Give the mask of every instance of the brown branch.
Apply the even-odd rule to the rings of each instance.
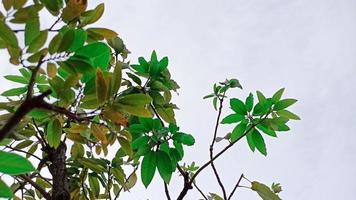
[[[18,125],[22,119],[26,114],[36,107],[36,104],[41,101],[44,101],[42,100],[52,92],[50,91],[46,91],[46,92],[38,96],[28,99],[25,100],[16,111],[10,118],[5,125],[1,128],[0,133],[0,141],[1,141],[8,136],[11,131],[12,131],[14,127]]]
[[[241,175],[234,187],[228,198],[228,200],[230,200],[232,197],[237,188],[237,186],[238,188],[241,181],[244,176],[242,173]]]
[[[20,177],[29,183],[42,194],[42,195],[46,200],[50,200],[51,198],[51,197],[43,188],[33,181],[32,180],[31,178],[25,175],[19,175],[19,177]]]
[[[224,97],[220,98],[222,99],[219,99],[220,105],[219,104],[218,114],[215,127],[214,134],[209,150],[210,154],[210,160],[212,160],[214,155],[213,154],[214,146],[217,135],[217,133],[220,122],[221,112],[222,114],[223,103]],[[215,176],[221,189],[223,193],[224,200],[227,200],[226,190],[223,184],[216,168],[213,161],[210,164],[213,170]],[[225,92],[224,94],[223,96],[225,96]]]

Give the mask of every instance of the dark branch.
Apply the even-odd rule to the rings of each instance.
[[[171,200],[171,198],[169,192],[167,183],[164,182],[165,193],[167,200]]]
[[[43,188],[33,181],[32,180],[31,178],[25,175],[19,175],[19,177],[20,177],[29,183],[42,194],[42,195],[46,200],[50,200],[51,198],[51,197]]]
[[[219,104],[218,114],[215,127],[213,138],[209,149],[210,155],[210,160],[212,160],[214,155],[213,154],[214,146],[217,135],[218,129],[220,122],[221,112],[222,114],[223,103],[224,97],[220,98],[222,99],[219,99],[220,105]],[[221,189],[223,193],[224,200],[226,200],[227,199],[226,190],[223,184],[216,168],[213,161],[210,164],[213,170],[215,176]],[[224,94],[223,96],[225,96],[225,92]]]
[[[237,186],[238,188],[241,181],[244,176],[242,173],[241,175],[234,187],[228,198],[228,200],[230,200],[232,197],[237,188]]]
[[[203,197],[205,200],[209,200],[208,199],[204,193],[202,191],[197,185],[196,182],[193,182],[194,187],[196,188]]]

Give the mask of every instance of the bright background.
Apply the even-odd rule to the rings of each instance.
[[[266,138],[268,157],[250,151],[244,139],[216,162],[229,193],[242,172],[251,180],[257,180],[267,184],[280,181],[284,190],[280,196],[288,200],[350,200],[355,199],[356,177],[356,157],[354,153],[356,149],[356,117],[355,113],[356,105],[356,0],[268,0],[264,1],[252,0],[225,0],[221,1],[205,0],[182,0],[176,1],[158,0],[132,1],[115,0],[106,2],[106,12],[98,26],[107,27],[117,31],[132,52],[130,59],[136,63],[138,55],[148,57],[154,48],[157,52],[159,57],[168,56],[170,60],[169,67],[173,77],[180,85],[179,95],[174,100],[182,110],[176,112],[178,123],[183,131],[192,133],[197,141],[195,146],[186,149],[186,162],[195,161],[199,165],[208,161],[208,146],[212,136],[216,113],[213,109],[210,101],[201,98],[211,92],[213,83],[229,78],[238,78],[245,90],[232,90],[228,96],[243,98],[251,91],[261,90],[268,95],[282,87],[286,88],[285,96],[300,100],[292,109],[303,121],[292,122],[290,132],[280,134],[278,139]],[[165,200],[163,185],[157,174],[153,182],[146,191],[141,182],[129,193],[123,194],[121,199],[150,200]],[[197,183],[205,193],[210,192],[221,193],[210,168],[198,177]],[[234,199],[253,200],[258,199],[256,194],[246,189],[239,188]],[[182,179],[175,177],[169,186],[174,200],[182,187]],[[8,74],[16,70],[7,66],[7,56],[1,51],[1,75]],[[200,199],[199,193],[192,189],[186,199],[191,200]],[[218,135],[224,136],[232,127],[222,126]],[[7,90],[10,83],[1,79],[1,91]],[[103,1],[90,0],[90,8]],[[224,147],[224,143],[218,143],[218,147]],[[228,115],[228,104],[224,113]]]

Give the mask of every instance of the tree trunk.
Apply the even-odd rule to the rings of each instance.
[[[66,171],[66,151],[67,147],[66,147],[65,143],[61,142],[57,149],[51,148],[48,152],[48,157],[51,162],[49,169],[50,173],[52,174],[53,180],[52,200],[70,200],[70,195],[68,183],[68,179]]]

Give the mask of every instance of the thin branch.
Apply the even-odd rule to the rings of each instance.
[[[5,125],[1,128],[0,133],[0,141],[1,141],[8,136],[15,126],[17,126],[26,114],[36,107],[36,102],[44,101],[42,100],[51,93],[51,91],[47,91],[42,94],[38,96],[28,99],[30,100],[25,100],[16,111],[10,118]]]
[[[17,149],[13,147],[6,145],[5,147],[12,150],[13,151],[15,151],[23,153],[27,155],[29,155],[41,161],[42,159],[35,155],[26,151],[19,149]]]
[[[171,200],[171,198],[169,192],[167,183],[164,182],[165,193],[167,200]]]
[[[26,101],[30,100],[32,98],[33,88],[34,87],[37,74],[40,68],[43,63],[44,56],[42,54],[41,57],[40,57],[36,67],[31,70],[32,72],[28,86],[28,89],[26,97]]]
[[[55,31],[53,29],[57,23],[59,23],[61,19],[61,17],[58,17],[57,19],[51,26],[48,30],[49,31]]]
[[[30,183],[33,187],[39,191],[46,200],[50,200],[51,198],[51,197],[43,188],[33,181],[32,180],[31,178],[25,175],[20,175],[18,176]]]
[[[208,199],[204,193],[202,191],[197,185],[195,181],[193,183],[194,186],[199,192],[201,194],[205,200],[209,200]]]
[[[254,124],[246,130],[244,134],[243,134],[233,142],[232,142],[223,149],[212,158],[199,168],[196,173],[192,176],[188,184],[185,184],[182,190],[177,199],[178,200],[183,200],[183,199],[187,193],[192,187],[191,186],[196,177],[208,166],[209,166],[211,162],[218,158],[225,152],[229,149],[236,143],[241,139],[246,136],[249,132],[266,119],[270,113],[269,111],[258,123]]]
[[[241,181],[244,176],[242,173],[236,184],[235,185],[235,186],[230,194],[228,198],[228,200],[230,200],[232,197],[237,188],[237,186],[238,188]]]
[[[215,141],[216,140],[218,128],[220,123],[220,119],[222,111],[224,98],[225,97],[221,97],[223,98],[219,99],[220,105],[219,104],[218,114],[215,127],[214,134],[209,150],[210,154],[210,160],[212,160],[214,155],[213,153]],[[213,161],[210,164],[213,170],[215,176],[221,189],[223,193],[224,200],[227,200],[226,190],[223,184],[216,168]],[[223,96],[225,96],[225,92],[224,94]]]

